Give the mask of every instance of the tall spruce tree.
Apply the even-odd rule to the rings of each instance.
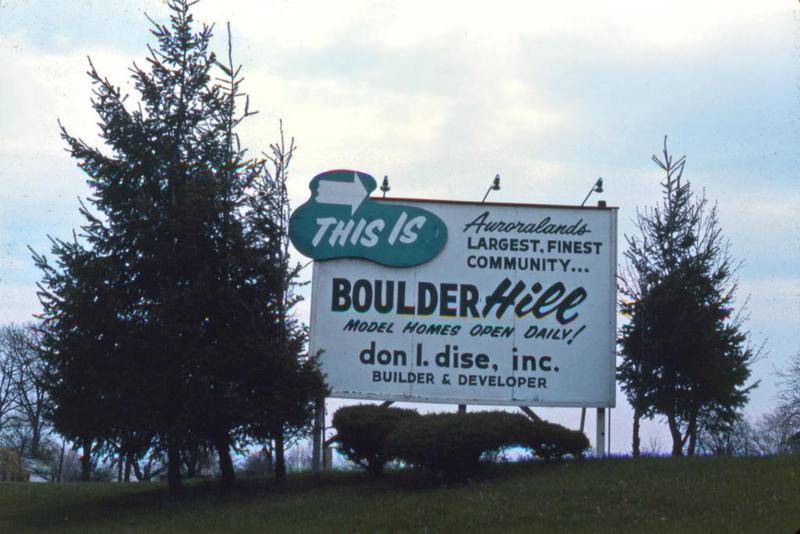
[[[235,130],[252,113],[240,88],[240,70],[230,59],[224,64],[208,48],[212,27],[204,26],[195,32],[189,0],[170,0],[170,25],[153,22],[151,32],[158,42],[147,58],[147,69],[134,64],[131,71],[140,102],[127,106],[126,97],[90,64],[89,74],[94,87],[93,103],[107,152],[90,146],[61,128],[72,155],[89,177],[91,209],[81,208],[87,222],[73,242],[54,240],[53,253],[59,259],[55,267],[39,254],[34,257],[44,272],[41,297],[56,427],[84,440],[118,438],[129,443],[130,454],[143,454],[142,448],[151,445],[167,451],[169,486],[175,491],[181,486],[181,451],[205,444],[217,450],[224,487],[235,482],[230,446],[247,439],[247,432],[268,412],[287,410],[277,392],[305,367],[280,341],[286,336],[282,314],[287,266],[279,252],[283,221],[276,219],[258,185],[268,175],[264,159],[248,159]],[[301,404],[319,393],[304,388],[294,396]],[[238,111],[237,103],[244,99],[244,111]],[[312,361],[311,374],[319,373]]]
[[[271,270],[275,277],[261,277],[261,284],[255,286],[269,303],[263,311],[265,321],[277,326],[278,335],[260,341],[272,352],[272,357],[248,375],[248,380],[260,382],[265,379],[258,372],[286,377],[269,389],[250,388],[253,393],[267,397],[253,399],[251,407],[269,406],[269,410],[254,414],[250,419],[253,423],[245,430],[248,435],[262,441],[271,441],[276,455],[275,476],[277,482],[284,482],[286,472],[284,454],[288,441],[305,435],[309,429],[307,423],[313,417],[316,401],[327,394],[327,388],[318,369],[317,357],[303,353],[307,343],[307,329],[292,316],[292,309],[301,300],[295,291],[302,266],[291,262],[288,226],[291,215],[287,184],[289,166],[295,150],[294,140],[286,141],[281,124],[280,141],[271,145],[264,171],[255,184],[247,219],[254,250],[259,250],[258,257],[280,268]],[[279,365],[281,369],[275,370],[270,365]]]
[[[686,157],[675,160],[668,152],[665,136],[662,158],[653,155],[653,161],[665,172],[660,205],[637,212],[638,235],[627,236],[626,269],[621,277],[621,311],[631,319],[621,330],[620,347],[622,362],[618,370],[618,379],[634,410],[633,454],[639,455],[639,421],[642,417],[665,416],[673,442],[672,455],[694,454],[698,433],[703,425],[733,424],[741,407],[747,402],[752,385],[745,385],[750,374],[749,367],[758,352],[749,345],[747,332],[743,330],[744,315],[733,311],[734,298],[737,285],[734,277],[736,269],[718,222],[715,206],[709,206],[704,195],[697,196],[683,177]]]
[[[112,270],[109,257],[101,258],[74,239],[70,241],[53,240],[53,251],[58,263],[52,266],[45,256],[34,253],[34,260],[43,272],[39,295],[44,308],[39,326],[41,334],[40,351],[45,362],[44,382],[49,392],[52,409],[50,417],[59,432],[82,448],[81,465],[81,480],[90,480],[93,461],[105,440],[114,438],[117,432],[138,425],[128,417],[136,412],[136,396],[128,394],[129,389],[139,387],[147,379],[142,367],[130,365],[138,360],[128,359],[125,351],[131,344],[123,343],[121,326],[125,323],[116,315],[123,310],[115,309],[115,290],[110,283]]]

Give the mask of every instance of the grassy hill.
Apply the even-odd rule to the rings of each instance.
[[[237,492],[222,497],[213,483],[192,484],[181,497],[169,497],[163,484],[56,484],[0,483],[0,532],[49,531],[103,532],[118,531],[171,532],[439,532],[758,532],[793,533],[800,528],[800,456],[760,458],[669,458],[613,459],[561,465],[509,464],[488,467],[479,479],[448,486],[438,485],[420,473],[406,472],[390,473],[379,482],[356,472],[326,473],[319,482],[306,475],[291,476],[287,488],[276,488],[261,481],[247,480]]]

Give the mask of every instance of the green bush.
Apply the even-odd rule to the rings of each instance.
[[[24,468],[19,458],[15,452],[11,450],[3,448],[0,448],[0,481],[28,481],[29,477],[28,473]]]
[[[498,411],[486,412],[425,414],[413,419],[403,420],[389,436],[387,442],[387,450],[390,456],[401,460],[408,464],[427,468],[450,479],[460,478],[478,467],[482,454],[517,445],[524,446],[528,444],[533,430],[532,422],[522,415]]]
[[[569,455],[575,458],[581,457],[589,446],[588,438],[581,432],[568,429],[560,425],[544,421],[535,422],[520,414],[498,411],[481,412],[429,414],[401,422],[389,436],[386,445],[387,455],[401,460],[408,464],[424,467],[451,479],[462,477],[477,468],[483,455],[504,448],[517,446],[531,450],[533,454],[547,461],[559,460]]]
[[[588,438],[580,431],[569,429],[557,424],[544,421],[533,423],[533,431],[525,444],[536,455],[547,461],[561,460],[567,455],[577,458],[582,457],[590,445]]]
[[[499,411],[460,413],[419,414],[411,410],[369,405],[359,405],[341,408],[334,414],[333,424],[337,431],[336,440],[342,453],[351,461],[363,467],[374,475],[380,475],[386,462],[396,458],[407,464],[426,468],[449,479],[461,478],[479,467],[482,455],[508,447],[523,447],[546,461],[560,460],[567,456],[580,458],[589,447],[589,440],[583,433],[546,421],[534,422],[522,414]]]
[[[419,418],[419,414],[415,410],[373,405],[356,405],[341,408],[334,413],[333,420],[333,425],[337,431],[336,440],[339,450],[351,461],[363,467],[373,475],[378,476],[382,474],[384,465],[390,458],[386,455],[385,448],[386,439],[390,432],[402,422],[406,420]]]

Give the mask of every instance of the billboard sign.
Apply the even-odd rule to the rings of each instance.
[[[616,306],[616,208],[605,208],[364,198],[358,203],[321,203],[319,181],[312,183],[312,200],[297,209],[290,235],[298,249],[318,261],[314,264],[311,305],[311,351],[321,351],[322,368],[334,397],[475,404],[504,404],[538,406],[614,406]],[[342,184],[360,182],[371,192],[375,181],[363,172],[339,171]],[[374,246],[361,240],[371,223],[376,229]]]

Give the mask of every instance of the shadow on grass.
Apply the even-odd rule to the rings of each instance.
[[[223,493],[217,481],[188,481],[179,494],[170,494],[165,484],[160,482],[123,484],[113,483],[47,484],[36,488],[30,487],[24,492],[33,498],[18,496],[15,509],[0,510],[0,525],[7,524],[18,530],[68,529],[76,530],[107,524],[125,525],[129,523],[140,523],[143,518],[156,514],[167,520],[190,510],[220,506],[246,507],[259,501],[275,502],[301,495],[332,491],[366,497],[381,493],[411,493],[452,489],[485,483],[515,475],[530,475],[553,467],[537,462],[519,462],[506,464],[489,464],[462,480],[450,481],[434,477],[427,472],[414,469],[388,470],[381,478],[373,478],[361,471],[336,471],[324,473],[318,478],[309,473],[290,474],[287,485],[278,485],[273,481],[260,478],[240,478],[235,488]]]

